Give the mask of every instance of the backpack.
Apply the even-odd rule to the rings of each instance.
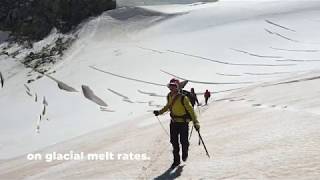
[[[195,97],[192,95],[192,93],[186,90],[182,90],[181,93],[183,95],[188,97],[193,107],[195,105],[196,101]]]
[[[191,98],[194,99],[192,96],[191,92],[184,90],[183,89],[180,93],[181,95],[181,99],[180,97],[181,101],[181,105],[182,104],[184,108],[186,113],[185,115],[180,118],[182,118],[186,120],[187,119],[191,119],[191,116],[185,106],[184,102],[184,98],[187,97],[188,97],[191,103],[192,103],[192,100],[190,100]],[[167,97],[167,100],[169,100],[169,94]],[[171,113],[170,112],[170,116],[173,117],[174,117]],[[174,116],[176,117],[178,116]]]

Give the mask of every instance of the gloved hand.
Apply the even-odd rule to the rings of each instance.
[[[157,110],[154,110],[153,112],[155,116],[157,116],[161,113]]]
[[[200,125],[198,124],[194,124],[194,126],[197,132],[198,131],[200,130]]]

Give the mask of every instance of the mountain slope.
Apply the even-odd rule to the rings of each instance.
[[[28,178],[32,179],[81,178],[142,178],[169,177],[219,179],[217,178],[310,179],[319,176],[318,150],[320,141],[317,135],[320,126],[317,121],[319,114],[319,106],[317,85],[319,73],[319,51],[318,20],[320,3],[314,1],[310,2],[249,2],[245,3],[225,2],[181,6],[125,7],[106,13],[83,24],[77,33],[78,39],[58,64],[53,66],[54,73],[28,84],[25,82],[32,78],[36,79],[37,73],[24,68],[18,61],[20,56],[13,59],[1,54],[1,71],[5,79],[5,86],[0,90],[1,123],[0,150],[1,154],[0,177],[13,179]],[[191,142],[190,158],[187,165],[175,173],[169,174],[165,172],[171,163],[171,148],[168,138],[151,111],[160,108],[165,102],[165,97],[168,90],[165,85],[173,76],[190,80],[186,89],[194,87],[199,99],[203,102],[202,94],[207,88],[214,93],[209,106],[200,107],[201,132],[212,158],[208,160],[202,147],[197,145],[198,140],[194,132]],[[30,161],[26,159],[27,153],[34,152],[45,154],[52,152],[67,153],[71,151],[89,153],[145,153],[152,160],[142,161],[133,160],[91,161]],[[43,111],[43,100],[44,96],[48,103],[46,116],[40,121],[39,116]],[[61,82],[77,90],[73,92],[63,91],[57,82]],[[168,129],[168,115],[159,117]],[[19,47],[14,46],[6,50],[10,53],[15,52]],[[83,87],[87,87],[87,96],[83,96]]]

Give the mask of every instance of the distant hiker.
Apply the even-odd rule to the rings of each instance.
[[[195,104],[197,101],[198,106],[199,104],[196,94],[195,95],[193,87],[191,90],[190,92],[186,90],[183,90],[181,87],[180,90],[180,94],[181,94],[188,97],[191,103],[191,104],[193,108]],[[193,93],[192,90],[192,89],[193,89]]]
[[[180,93],[179,80],[175,79],[171,79],[169,84],[167,86],[170,90],[167,96],[167,104],[160,110],[155,110],[154,112],[155,116],[162,114],[170,109],[171,122],[170,123],[170,141],[173,147],[173,163],[171,166],[172,169],[180,164],[180,157],[179,134],[180,136],[180,142],[182,146],[182,161],[186,161],[188,157],[188,151],[189,143],[188,139],[189,129],[189,122],[192,121],[196,130],[199,131],[200,127],[199,122],[196,116],[189,99],[184,95]]]
[[[209,99],[211,95],[209,91],[207,89],[204,94],[205,101],[205,105],[207,105],[208,99]]]
[[[194,108],[194,104],[195,106],[196,102],[199,107],[199,102],[197,98],[197,96],[194,90],[194,88],[191,88],[190,92],[191,96],[191,98],[189,97],[191,103]]]

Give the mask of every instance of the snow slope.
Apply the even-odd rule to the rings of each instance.
[[[172,178],[176,177],[196,179],[315,179],[320,176],[319,151],[319,103],[318,96],[320,37],[318,33],[320,3],[315,1],[291,1],[235,2],[224,1],[215,3],[176,6],[124,7],[106,13],[85,23],[78,32],[79,38],[59,63],[53,69],[57,72],[27,85],[27,80],[39,75],[23,67],[16,59],[1,55],[0,69],[5,79],[5,86],[0,91],[1,122],[0,133],[0,177],[7,179],[16,179],[27,178],[31,179],[126,178]],[[192,136],[189,163],[172,174],[165,172],[171,162],[171,149],[168,138],[151,111],[160,108],[165,102],[165,96],[168,91],[165,85],[173,76],[190,80],[186,88],[194,87],[202,102],[202,92],[208,89],[214,93],[209,106],[199,107],[202,134],[212,158],[207,158],[202,147],[198,147],[196,135]],[[26,154],[30,152],[49,153],[54,151],[64,153],[72,151],[89,153],[124,152],[145,153],[150,157],[151,161],[54,161],[49,163],[44,161],[27,161]],[[82,92],[84,85],[90,89],[89,96],[107,103],[101,106],[85,98]],[[58,88],[57,81],[74,88],[78,92],[68,92]],[[48,103],[46,116],[39,122],[39,117],[44,107],[43,96]],[[168,129],[168,115],[160,117]],[[19,47],[14,46],[6,51],[13,52]],[[35,103],[35,93],[39,99]]]

